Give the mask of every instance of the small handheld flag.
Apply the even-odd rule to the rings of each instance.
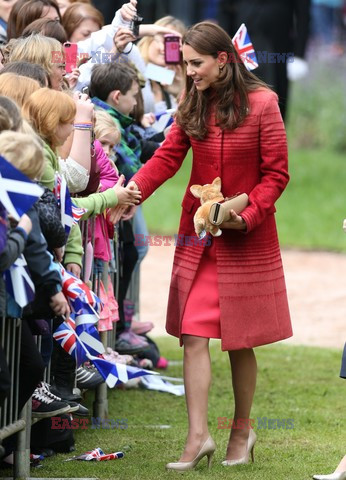
[[[255,51],[246,28],[244,22],[239,28],[232,40],[233,44],[245,66],[249,71],[256,69],[259,66],[258,63]]]

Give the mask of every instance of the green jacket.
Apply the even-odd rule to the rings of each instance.
[[[65,248],[64,263],[68,264],[72,263],[77,264],[82,268],[82,262],[83,250],[81,234],[79,227],[76,224],[71,230]],[[45,143],[44,148],[44,153],[46,162],[44,171],[40,181],[43,186],[53,190],[55,177],[55,172],[60,172],[58,158],[48,144]]]
[[[87,211],[81,218],[82,221],[88,218],[102,213],[106,208],[110,208],[116,206],[118,203],[118,199],[116,194],[113,188],[109,188],[103,192],[91,194],[87,197],[79,198],[72,198],[73,203],[79,207],[87,208]]]
[[[83,220],[101,213],[107,208],[115,207],[118,203],[118,199],[113,187],[103,192],[91,194],[87,197],[79,198],[73,198],[73,202],[76,206],[86,208],[87,212],[80,218]],[[78,224],[71,229],[65,249],[64,264],[75,263],[81,266],[82,264],[81,260],[82,258],[83,252],[80,229],[79,230]],[[46,166],[40,181],[41,184],[51,190],[53,190],[55,179],[55,173],[60,171],[58,158],[50,147],[45,143],[45,148]]]

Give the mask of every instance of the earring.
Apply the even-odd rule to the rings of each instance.
[[[220,66],[219,65],[219,70],[222,71],[224,67],[224,65]]]

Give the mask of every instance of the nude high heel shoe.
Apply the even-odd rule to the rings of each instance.
[[[253,429],[250,429],[249,434],[247,445],[247,448],[245,456],[241,458],[233,460],[226,460],[222,462],[223,467],[224,466],[231,466],[243,464],[247,464],[249,461],[250,452],[251,454],[252,462],[254,462],[254,446],[257,440],[257,437]]]
[[[194,468],[204,456],[208,456],[208,468],[210,468],[213,454],[214,454],[216,447],[215,443],[210,435],[201,448],[199,452],[193,460],[189,462],[179,462],[169,463],[166,465],[166,469],[169,470],[181,471],[181,472],[190,470]]]
[[[346,471],[342,472],[335,472],[331,474],[325,475],[313,475],[313,479],[318,480],[346,480]]]

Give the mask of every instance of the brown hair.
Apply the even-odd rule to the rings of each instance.
[[[0,76],[0,94],[8,97],[13,100],[21,107],[28,97],[34,92],[41,87],[37,81],[30,78],[14,74],[15,73],[5,73]]]
[[[74,32],[84,20],[89,19],[93,20],[94,22],[98,24],[100,29],[104,26],[104,20],[103,16],[100,11],[91,5],[87,3],[76,2],[70,5],[66,10],[63,16],[62,24],[66,32],[67,36],[69,40]]]
[[[28,36],[32,33],[40,33],[44,36],[54,38],[63,44],[67,41],[67,35],[63,27],[59,21],[47,18],[39,18],[26,26],[22,33],[22,36]]]
[[[41,87],[45,87],[48,85],[49,81],[48,73],[41,65],[24,61],[19,61],[17,62],[7,63],[0,71],[0,76],[6,73],[14,73],[21,76],[31,78],[35,80],[39,83]]]
[[[8,40],[20,37],[25,27],[37,19],[41,18],[45,7],[52,7],[56,9],[59,20],[61,22],[61,17],[58,5],[55,0],[18,0],[14,5],[11,11],[8,22],[7,31],[7,36]]]
[[[211,22],[200,22],[189,29],[183,38],[183,43],[190,46],[199,53],[203,55],[211,55],[215,60],[220,52],[226,52],[231,61],[227,61],[217,80],[212,86],[214,91],[213,102],[215,108],[217,125],[224,129],[235,129],[243,122],[248,112],[249,105],[248,98],[248,93],[259,88],[270,88],[262,81],[247,70],[236,51],[228,34],[219,26]],[[185,94],[177,109],[176,120],[177,124],[183,128],[189,136],[202,140],[207,134],[207,117],[209,113],[210,93],[209,89],[199,92],[196,88],[191,77],[185,76]]]
[[[119,90],[124,95],[131,89],[133,81],[138,82],[138,78],[134,69],[127,64],[111,63],[107,63],[103,64],[97,64],[92,69],[90,84],[89,88],[91,97],[97,97],[103,101],[107,101],[109,94],[115,90]]]
[[[76,108],[74,100],[66,93],[46,88],[41,88],[29,97],[23,106],[22,111],[23,115],[31,124],[40,137],[49,144],[51,148],[55,149],[58,143],[55,133],[59,123],[65,124],[73,122],[76,114]]]

